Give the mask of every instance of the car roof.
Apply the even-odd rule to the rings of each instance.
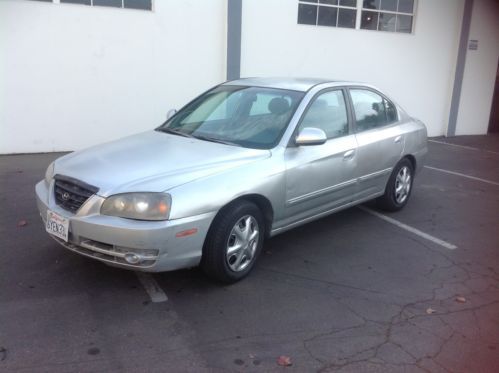
[[[306,92],[315,86],[323,84],[344,85],[366,85],[361,83],[317,78],[288,78],[270,77],[266,78],[256,77],[246,78],[229,81],[223,84],[226,85],[249,86],[283,89]]]

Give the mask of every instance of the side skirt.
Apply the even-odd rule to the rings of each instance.
[[[377,192],[361,199],[348,203],[320,213],[297,221],[282,227],[272,229],[270,233],[270,237],[277,235],[304,224],[314,221],[331,214],[365,202],[381,196],[385,192]],[[274,222],[274,226],[276,225]]]

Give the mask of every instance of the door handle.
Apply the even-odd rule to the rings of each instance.
[[[350,159],[354,156],[355,152],[355,150],[351,149],[353,150],[349,150],[344,153],[343,158],[345,160]]]
[[[402,139],[402,136],[398,135],[400,136],[397,136],[394,140],[395,143],[400,143]]]

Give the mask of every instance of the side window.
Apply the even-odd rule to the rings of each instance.
[[[370,129],[384,126],[397,120],[397,112],[395,106],[390,102],[372,91],[359,89],[351,89],[350,92],[355,115],[357,132],[365,131]]]
[[[385,99],[384,102],[388,120],[389,123],[392,123],[398,120],[398,115],[397,110],[394,104],[391,102]]]
[[[300,130],[306,127],[312,127],[322,129],[326,134],[328,139],[330,139],[343,136],[349,133],[347,114],[346,106],[344,96],[342,90],[334,90],[322,94],[316,97],[306,112],[299,127]]]

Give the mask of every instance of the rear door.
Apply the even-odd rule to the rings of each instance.
[[[404,136],[399,125],[399,116],[395,105],[380,93],[374,90],[364,87],[351,87],[349,91],[354,121],[355,133],[358,148],[357,153],[357,200],[364,199],[383,193],[392,169],[401,158],[404,147]]]
[[[355,136],[352,132],[347,108],[346,91],[342,89],[333,89],[318,93],[312,100],[302,117],[295,134],[304,128],[309,127],[323,129],[328,139],[323,145],[305,146],[297,146],[291,145],[285,151],[286,173],[286,215],[288,219],[288,223],[305,218],[350,202],[355,191],[355,177],[357,160]]]

